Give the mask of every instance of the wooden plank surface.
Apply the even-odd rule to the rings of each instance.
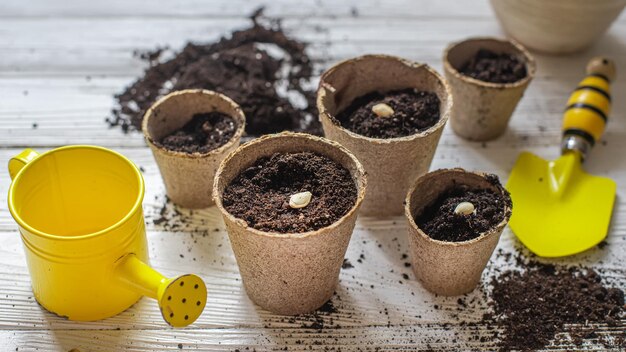
[[[164,204],[163,186],[154,161],[139,134],[124,135],[117,129],[109,129],[103,122],[114,102],[112,96],[139,76],[145,64],[132,56],[133,49],[147,50],[161,44],[179,48],[188,40],[207,42],[248,24],[247,16],[259,3],[244,0],[159,2],[110,0],[105,2],[3,0],[0,5],[0,159],[5,161],[28,145],[43,151],[60,145],[86,143],[102,145],[120,151],[145,169],[147,190],[144,204],[152,265],[169,275],[195,271],[206,280],[210,294],[206,310],[198,322],[185,329],[168,329],[161,320],[155,302],[144,300],[119,316],[94,323],[73,323],[43,311],[33,299],[19,235],[6,207],[6,192],[10,182],[7,172],[0,168],[0,338],[2,351],[67,351],[75,347],[83,351],[141,351],[189,349],[225,351],[244,350],[352,350],[493,349],[493,342],[479,342],[491,332],[479,322],[486,308],[483,295],[478,290],[466,297],[477,304],[459,312],[455,298],[436,297],[423,289],[406,266],[406,227],[403,217],[382,220],[360,217],[346,256],[355,267],[343,270],[333,302],[338,311],[330,315],[306,316],[289,319],[259,309],[246,297],[222,222],[215,208],[176,216],[170,206],[171,221],[185,222],[184,228],[174,230],[151,222]],[[278,0],[266,8],[269,15],[283,18],[283,25],[290,34],[310,43],[309,51],[320,71],[334,61],[365,53],[388,53],[427,63],[441,71],[441,53],[447,44],[471,35],[503,36],[487,1],[472,2],[383,0],[297,2]],[[503,138],[484,144],[463,141],[446,128],[431,168],[458,167],[494,172],[505,180],[520,150],[529,150],[551,159],[558,155],[561,114],[566,97],[580,78],[585,62],[595,54],[613,55],[621,69],[626,68],[626,19],[623,15],[600,41],[586,52],[563,58],[536,54],[538,71]],[[614,86],[615,104],[607,134],[585,165],[590,173],[607,175],[618,181],[618,196],[607,247],[558,261],[600,267],[609,282],[626,289],[626,165],[626,104],[622,98],[626,92],[626,74],[621,74]],[[507,228],[498,248],[507,254],[523,250]],[[512,265],[494,255],[484,275],[485,279]],[[572,350],[566,339],[559,339],[549,350]],[[319,318],[327,327],[320,332],[310,326]],[[616,328],[600,327],[600,335],[612,335]],[[459,319],[478,323],[473,327],[459,325]],[[598,343],[584,346],[588,349],[603,349]]]

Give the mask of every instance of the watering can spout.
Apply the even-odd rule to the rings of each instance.
[[[131,253],[120,258],[116,264],[115,274],[122,284],[134,291],[143,295],[157,300],[164,320],[173,327],[184,327],[194,322],[201,314],[206,304],[207,292],[206,286],[201,278],[192,274],[183,275],[173,278],[167,278],[139,259],[136,255]]]

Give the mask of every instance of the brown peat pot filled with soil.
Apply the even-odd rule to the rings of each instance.
[[[368,175],[368,191],[361,210],[362,215],[383,217],[402,214],[404,198],[411,183],[419,176],[428,171],[443,129],[451,111],[452,101],[450,91],[442,77],[427,65],[411,62],[397,57],[381,55],[366,55],[338,63],[322,75],[317,98],[317,105],[325,136],[340,143],[354,153],[363,164]]]
[[[185,90],[171,93],[158,101],[147,111],[143,121],[143,131],[146,141],[153,153],[165,184],[168,197],[176,204],[188,208],[204,208],[213,205],[212,190],[214,176],[219,165],[226,155],[238,146],[245,127],[245,117],[239,106],[229,98],[216,92],[205,90]]]
[[[531,55],[520,45],[512,41],[492,38],[471,38],[451,45],[445,50],[443,60],[446,78],[451,87],[455,103],[453,109],[450,122],[453,129],[456,134],[467,139],[477,141],[485,141],[493,139],[503,134],[515,109],[525,90],[535,74],[535,62]]]
[[[222,162],[215,179],[213,195],[216,204],[222,213],[246,291],[251,300],[263,308],[278,314],[293,315],[314,311],[330,299],[335,290],[346,250],[354,227],[359,208],[365,195],[366,183],[365,171],[355,156],[336,142],[306,134],[285,132],[278,134],[264,136],[242,145]]]
[[[498,242],[501,234],[510,217],[512,205],[508,192],[504,189],[495,175],[466,171],[462,169],[441,169],[427,174],[419,178],[406,197],[405,214],[409,223],[409,245],[413,271],[424,287],[434,293],[449,296],[465,294],[473,290],[479,281],[483,270]]]

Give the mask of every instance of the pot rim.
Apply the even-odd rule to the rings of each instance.
[[[536,71],[536,61],[526,48],[517,41],[513,39],[507,39],[495,37],[472,37],[449,44],[444,51],[442,60],[443,62],[444,71],[450,73],[456,78],[469,84],[470,84],[492,89],[515,88],[526,85],[534,78]],[[460,45],[469,43],[474,44],[478,43],[488,41],[512,45],[515,50],[524,57],[527,73],[526,77],[514,82],[506,83],[495,83],[482,81],[465,75],[461,73],[450,63],[449,59],[450,51]]]
[[[434,239],[426,234],[416,223],[411,208],[411,197],[417,189],[417,187],[421,184],[420,180],[424,177],[435,177],[441,174],[453,173],[469,175],[470,174],[478,176],[484,179],[487,174],[483,172],[469,171],[462,168],[445,168],[429,172],[416,180],[409,190],[405,202],[405,216],[409,223],[409,227],[413,229],[421,238],[425,240],[440,246],[455,247],[463,247],[473,245],[501,232],[508,223],[512,213],[512,209],[505,202],[504,209],[505,215],[502,221],[490,229],[481,233],[476,237],[465,241],[455,242],[445,241]],[[502,196],[510,198],[507,193],[503,185],[496,186]],[[409,235],[413,235],[410,230]]]
[[[359,160],[347,149],[338,143],[325,138],[303,133],[290,132],[286,131],[280,133],[265,135],[255,139],[240,146],[234,151],[229,154],[220,164],[215,176],[213,186],[213,199],[220,212],[232,222],[237,224],[242,227],[251,234],[279,239],[294,239],[305,238],[329,232],[338,227],[342,224],[358,210],[365,196],[367,185],[367,178],[365,170]],[[219,183],[222,178],[222,175],[228,163],[238,154],[259,146],[270,140],[279,139],[284,138],[298,138],[311,140],[329,145],[337,149],[341,152],[348,156],[355,166],[356,170],[355,174],[351,175],[356,184],[357,190],[357,199],[349,211],[340,218],[328,226],[315,230],[298,233],[285,233],[261,231],[250,226],[243,220],[234,216],[225,209],[222,203],[222,192],[219,191]]]
[[[89,145],[70,145],[49,150],[39,155],[33,160],[22,167],[13,180],[9,188],[8,197],[8,201],[9,211],[18,225],[34,235],[47,239],[65,241],[73,241],[84,240],[101,236],[111,231],[120,227],[129,221],[139,210],[143,215],[142,204],[145,192],[145,186],[142,174],[136,165],[126,157],[120,153],[104,147]],[[50,234],[32,227],[19,215],[19,211],[16,209],[14,189],[20,183],[21,175],[40,160],[54,153],[61,151],[73,150],[74,149],[86,149],[95,150],[111,154],[117,157],[129,165],[134,172],[138,183],[138,193],[135,201],[132,206],[124,216],[112,225],[98,231],[76,236],[63,236]]]
[[[198,159],[205,158],[221,154],[240,140],[244,132],[246,119],[241,107],[233,100],[227,96],[221,93],[215,91],[203,89],[186,89],[172,92],[162,97],[152,104],[144,115],[142,123],[142,132],[147,144],[152,148],[174,157],[192,159]],[[189,94],[197,94],[205,96],[209,101],[216,100],[222,100],[231,105],[236,112],[235,114],[226,113],[217,109],[213,110],[226,114],[235,119],[238,125],[234,135],[224,144],[217,148],[208,151],[204,153],[195,152],[191,153],[170,150],[162,146],[155,144],[153,139],[148,130],[149,119],[153,116],[154,111],[163,103],[170,98],[176,98]]]
[[[340,61],[324,72],[320,78],[320,82],[317,91],[316,104],[320,115],[330,120],[337,129],[350,136],[351,138],[366,141],[375,144],[387,144],[409,142],[419,138],[425,137],[444,127],[451,113],[453,102],[452,92],[448,83],[443,76],[427,64],[414,62],[397,56],[382,54],[368,54]],[[381,59],[399,62],[414,69],[424,68],[428,74],[432,74],[442,85],[446,93],[447,99],[443,109],[440,109],[440,118],[434,125],[423,131],[406,136],[391,138],[377,138],[369,137],[359,134],[348,129],[337,123],[336,119],[328,110],[322,102],[322,98],[327,94],[326,90],[333,91],[336,89],[324,81],[327,76],[340,68],[344,65],[349,63],[362,61],[371,59]]]

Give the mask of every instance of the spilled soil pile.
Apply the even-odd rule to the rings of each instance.
[[[106,119],[110,126],[120,126],[124,132],[141,129],[141,122],[146,110],[159,98],[173,91],[185,89],[199,88],[217,91],[230,97],[241,106],[247,118],[246,127],[247,135],[254,136],[287,130],[321,134],[321,128],[317,119],[314,88],[310,83],[313,72],[313,65],[305,52],[306,44],[288,37],[276,22],[268,27],[257,23],[263,11],[259,9],[253,15],[251,28],[233,32],[229,37],[224,37],[215,43],[203,44],[189,43],[172,58],[166,61],[159,61],[163,48],[139,55],[151,65],[140,78],[115,97],[118,106],[112,109],[112,116]],[[299,102],[297,107],[293,102]]]
[[[493,290],[491,296],[494,315],[487,314],[484,318],[486,322],[494,322],[503,329],[500,346],[501,350],[535,350],[547,346],[557,333],[567,331],[575,344],[580,345],[586,339],[598,337],[597,333],[607,326],[623,330],[624,300],[624,293],[621,289],[604,286],[600,275],[592,269],[573,267],[568,268],[534,262],[530,262],[526,272],[507,271],[492,280]],[[614,341],[609,345],[625,347],[623,341]],[[575,327],[565,327],[570,324],[580,324]]]

